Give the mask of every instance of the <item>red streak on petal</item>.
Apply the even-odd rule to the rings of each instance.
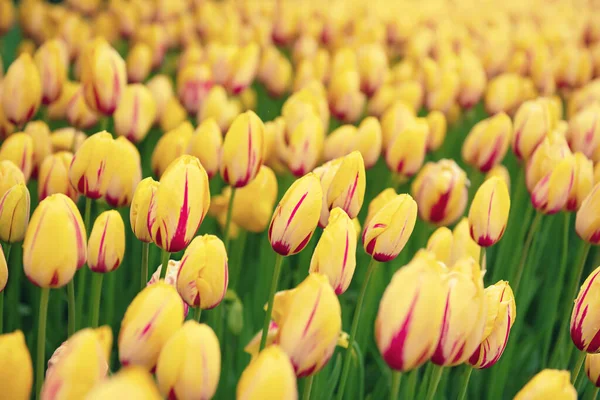
[[[185,178],[183,203],[181,208],[177,227],[174,235],[167,247],[168,247],[167,251],[172,252],[177,252],[183,250],[188,244],[186,239],[187,227],[190,213],[188,172],[186,169]],[[195,233],[198,228],[198,226],[192,229]]]
[[[290,225],[293,219],[300,207],[304,201],[308,194],[308,192],[306,192],[300,199],[296,205],[294,207],[290,215],[286,224],[286,230]]]
[[[312,236],[313,232],[311,231],[300,243],[294,250],[294,254],[297,253],[303,249],[307,244]]]
[[[55,271],[52,277],[49,285],[52,287],[58,285],[59,281],[59,277],[58,270],[55,270]]]
[[[321,293],[321,289],[319,289],[314,305],[308,320],[303,331],[302,338],[304,338],[308,332],[312,323],[318,307],[320,302]]]
[[[419,298],[419,294],[418,290],[412,300],[405,318],[400,327],[400,329],[393,337],[387,349],[382,354],[385,361],[393,369],[402,371],[406,367],[404,357],[404,352],[408,335],[416,304]],[[414,368],[414,365],[410,366]]]
[[[449,301],[451,293],[451,289],[447,295],[445,307],[443,317],[441,328],[441,332],[437,347],[432,357],[432,362],[438,365],[442,365],[446,360],[443,346],[447,336],[449,327]]]

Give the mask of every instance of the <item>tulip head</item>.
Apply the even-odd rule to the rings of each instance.
[[[89,198],[96,199],[103,197],[106,193],[109,180],[107,172],[111,170],[108,165],[109,160],[115,148],[113,138],[108,132],[104,131],[95,134],[86,139],[75,154],[71,163],[69,171],[69,179],[72,186],[76,188],[78,192]]]
[[[283,157],[287,162],[289,168],[294,176],[300,177],[313,170],[322,157],[325,135],[321,119],[316,113],[312,112],[300,121],[287,136],[286,141],[285,152]]]
[[[512,138],[512,149],[518,159],[528,160],[553,127],[551,114],[546,104],[540,101],[527,101],[520,106],[514,118],[514,134]]]
[[[227,91],[221,86],[217,85],[212,87],[199,109],[197,115],[197,120],[199,123],[208,119],[215,119],[219,127],[221,132],[227,132],[233,120],[240,114],[241,104],[239,100],[234,98],[228,98]]]
[[[420,169],[424,162],[428,139],[429,131],[429,127],[425,119],[419,118],[411,121],[400,131],[396,135],[394,139],[390,142],[385,152],[385,158],[388,168],[394,173],[403,177],[411,177]]]
[[[485,247],[491,246],[500,240],[505,230],[508,219],[510,207],[510,196],[505,182],[499,178],[489,178],[478,188],[469,210],[469,223],[471,236],[480,246]]]
[[[190,63],[179,70],[177,74],[177,93],[178,97],[186,111],[191,114],[196,114],[199,110],[202,103],[208,94],[214,83],[212,72],[208,65],[201,63]]]
[[[68,52],[65,42],[59,39],[51,39],[43,44],[36,52],[34,57],[35,63],[40,74],[42,89],[42,100],[43,104],[50,104],[59,98],[68,74]]]
[[[568,129],[566,135],[568,143],[573,152],[577,151],[581,152],[589,158],[594,157],[597,149],[600,144],[600,105],[595,102],[580,111],[571,118],[568,123]]]
[[[158,120],[161,118],[166,109],[167,104],[170,99],[174,97],[174,91],[172,83],[170,79],[167,75],[159,74],[150,79],[147,83],[146,86],[151,92],[156,104],[156,112],[157,110],[156,119]],[[185,109],[184,111],[184,119],[185,117]]]
[[[565,371],[549,369],[544,369],[533,377],[515,396],[513,400],[519,400],[538,399],[551,398],[565,400],[577,400],[577,391],[571,383],[570,371]]]
[[[166,132],[159,140],[153,151],[151,161],[151,167],[156,177],[160,178],[171,163],[176,159],[185,153],[191,138],[194,132],[194,128],[190,122],[184,121],[171,130]]]
[[[446,137],[447,129],[447,122],[446,117],[443,113],[439,111],[433,110],[426,116],[426,120],[428,125],[429,130],[429,134],[427,136],[427,152],[435,151],[439,149],[443,143]]]
[[[86,399],[93,400],[105,400],[123,396],[130,398],[142,398],[148,400],[159,400],[163,398],[155,384],[151,374],[141,367],[135,366],[123,368],[117,373],[106,380],[98,384],[87,394]]]
[[[67,121],[73,126],[79,129],[89,129],[97,123],[98,119],[98,114],[89,107],[85,100],[83,87],[79,82],[73,85],[75,86],[65,85],[63,91],[65,94],[70,95],[66,103],[64,112],[65,112]]]
[[[139,84],[125,86],[122,97],[114,114],[114,121],[115,131],[117,135],[124,136],[132,142],[137,143],[141,142],[146,136],[149,130],[153,125],[156,118],[156,104],[151,92],[146,86]]]
[[[50,130],[48,126],[45,122],[40,120],[41,121],[33,121],[27,124],[25,128],[25,133],[32,137],[33,141],[33,149],[32,160],[33,164],[32,169],[32,177],[38,177],[39,168],[46,157],[52,153],[52,144],[50,134]]]
[[[208,118],[197,127],[189,141],[187,152],[191,155],[197,157],[202,165],[206,169],[209,180],[215,176],[220,167],[220,155],[223,144],[223,137],[219,126],[214,118]]]
[[[253,82],[257,72],[259,64],[260,48],[256,43],[251,43],[238,49],[232,60],[232,69],[230,74],[225,83],[226,86],[229,92],[235,95],[239,94]]]
[[[93,272],[102,273],[110,272],[116,270],[122,262],[125,250],[125,230],[123,221],[119,213],[115,210],[110,210],[100,214],[95,221],[88,240],[87,261],[88,266]]]
[[[31,120],[36,113],[40,105],[42,98],[42,86],[39,72],[32,58],[29,54],[21,54],[9,67],[2,81],[2,101],[1,105],[5,116],[8,121],[18,127],[24,125],[27,121]]]
[[[410,123],[416,118],[415,111],[411,108],[402,102],[395,102],[384,112],[381,118],[382,136],[382,147],[385,152],[391,145],[398,134]]]
[[[140,42],[134,45],[128,53],[126,59],[127,75],[130,82],[135,83],[141,83],[147,78],[151,71],[152,67],[152,58],[153,56],[151,47],[147,43]]]
[[[2,144],[0,148],[0,161],[7,160],[11,161],[20,168],[23,173],[25,180],[28,181],[32,173],[33,167],[33,153],[34,145],[33,138],[26,133],[22,132],[10,135]]]
[[[588,378],[595,387],[600,387],[600,355],[596,354],[587,354],[585,361],[585,371]]]
[[[571,319],[571,324],[570,331],[573,342],[579,350],[590,353],[597,353],[600,349],[600,331],[598,321],[598,317],[595,313],[591,312],[598,303],[598,295],[600,287],[600,282],[599,277],[600,271],[600,267],[594,270],[583,283],[574,304]]]
[[[9,243],[15,243],[23,240],[29,222],[30,210],[30,195],[26,185],[21,183],[10,188],[0,199],[0,240]]]
[[[294,369],[286,352],[280,346],[272,345],[263,350],[253,359],[243,372],[237,385],[237,394],[236,398],[239,400],[244,399],[253,400],[268,399],[297,400],[298,396],[296,378]]]
[[[14,332],[0,335],[0,360],[2,363],[2,369],[0,369],[0,383],[2,384],[3,396],[13,399],[29,399],[31,395],[31,391],[33,383],[33,369],[32,362],[26,342],[22,331],[18,330]]]
[[[124,137],[118,137],[113,144],[113,150],[108,161],[109,169],[107,172],[108,177],[107,188],[104,198],[109,205],[113,207],[120,207],[130,205],[134,192],[141,179],[141,161],[139,153],[136,146]]]
[[[132,198],[130,210],[130,222],[132,230],[137,239],[147,243],[152,241],[152,240],[148,226],[148,222],[150,205],[153,201],[155,195],[158,188],[159,183],[150,177],[144,179],[137,185]]]
[[[594,181],[594,170],[592,161],[587,158],[583,153],[578,152],[574,154],[575,167],[574,176],[574,180],[566,206],[566,211],[577,211],[581,205],[583,201],[591,191]]]
[[[6,160],[0,160],[0,198],[12,187],[21,183],[25,184],[26,182],[23,173],[12,161]]]
[[[503,112],[501,112],[476,124],[466,138],[462,148],[462,156],[466,163],[477,168],[482,172],[486,173],[493,167],[501,162],[507,152],[512,134],[512,123],[510,117]]]

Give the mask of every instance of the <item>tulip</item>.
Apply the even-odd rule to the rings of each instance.
[[[89,328],[82,330],[71,336],[60,351],[60,356],[47,371],[40,398],[46,400],[77,398],[84,398],[96,384],[100,383],[108,374],[109,367],[105,352],[95,331]]]
[[[511,114],[518,108],[522,101],[524,85],[523,78],[517,74],[509,73],[505,73],[494,78],[489,82],[486,91],[484,101],[487,112],[492,115],[500,112],[504,112]]]
[[[53,120],[66,119],[66,115],[67,109],[71,100],[81,85],[77,82],[74,82],[67,80],[62,84],[62,86],[59,97],[57,99],[47,106],[46,112],[49,119]]]
[[[299,177],[314,169],[321,158],[323,150],[325,135],[321,120],[316,113],[310,113],[295,126],[286,139],[287,146],[283,157],[287,162],[289,168],[294,176]]]
[[[123,366],[138,365],[148,370],[154,369],[162,348],[184,323],[184,309],[180,298],[175,288],[161,281],[143,288],[133,300],[129,306],[122,321],[118,340],[119,360]]]
[[[159,356],[156,371],[158,386],[163,396],[184,400],[193,399],[209,399],[213,397],[216,391],[221,370],[221,358],[219,341],[212,329],[207,325],[198,323],[194,321],[187,321],[169,340],[163,347]]]
[[[148,81],[146,85],[151,92],[155,101],[156,105],[156,120],[160,119],[164,112],[166,108],[167,103],[170,99],[174,97],[174,92],[172,83],[170,79],[167,75],[158,74]]]
[[[544,369],[533,377],[515,396],[513,400],[518,400],[541,399],[550,398],[558,400],[577,400],[577,392],[570,381],[570,372],[550,369]]]
[[[432,363],[443,366],[451,366],[460,364],[468,360],[479,346],[482,340],[486,323],[486,297],[484,293],[482,276],[480,267],[476,261],[471,258],[461,258],[448,271],[446,293],[441,294],[446,298],[444,315],[440,331],[440,338],[432,358]]]
[[[594,270],[588,277],[581,286],[579,293],[574,303],[573,310],[570,322],[571,326],[570,331],[573,342],[578,349],[590,353],[597,353],[600,349],[600,344],[597,337],[600,330],[598,326],[596,313],[590,312],[595,306],[597,301],[595,298],[599,288],[597,279],[600,272],[600,267]]]
[[[197,115],[197,121],[204,121],[209,118],[214,118],[217,122],[219,127],[222,132],[226,132],[237,115],[240,114],[241,103],[236,99],[230,99],[227,97],[227,93],[223,87],[218,85],[211,88],[205,99],[200,106]]]
[[[341,208],[336,208],[331,211],[328,222],[315,248],[311,261],[309,269],[310,273],[320,273],[325,275],[334,289],[337,296],[343,294],[349,286],[353,276],[356,265],[357,232],[353,222]]]
[[[186,121],[187,117],[187,113],[184,107],[175,96],[171,96],[167,101],[163,109],[160,113],[159,124],[161,129],[166,132],[170,131],[175,129]]]
[[[121,370],[110,378],[95,386],[86,396],[86,400],[108,400],[123,396],[130,398],[142,398],[148,400],[160,400],[162,397],[150,374],[142,368],[138,367],[128,367]]]
[[[495,166],[486,174],[485,179],[486,180],[492,179],[492,178],[496,177],[504,181],[508,190],[509,190],[510,193],[510,186],[511,182],[510,175],[507,169],[504,165],[499,164]]]
[[[294,369],[289,358],[285,352],[280,346],[275,345],[271,345],[257,355],[244,370],[237,385],[237,400],[253,400],[268,399],[297,400],[298,396],[296,379]]]
[[[375,338],[378,348],[386,362],[392,369],[405,372],[417,368],[424,363],[433,355],[439,339],[444,311],[444,290],[446,285],[443,275],[446,268],[437,262],[433,254],[421,249],[416,255],[413,260],[396,272],[385,290],[380,303],[375,324]]]
[[[350,68],[348,68],[338,73],[333,74],[330,82],[328,95],[331,111],[334,116],[341,121],[348,123],[354,122],[359,118],[363,111],[366,101],[366,97],[360,90],[360,77],[357,71]]]
[[[188,144],[187,153],[198,158],[203,167],[206,169],[209,179],[212,179],[219,170],[220,166],[220,154],[223,143],[223,139],[221,131],[217,123],[214,118],[208,118],[201,123],[196,129],[190,139]]]
[[[15,7],[13,3],[9,1],[2,1],[0,4],[0,35],[6,34],[11,28],[14,22],[15,16]]]
[[[566,135],[569,146],[574,152],[582,152],[586,157],[591,158],[597,155],[597,149],[600,145],[600,126],[599,122],[600,116],[600,105],[594,103],[580,111],[569,120],[568,129]]]
[[[175,128],[167,132],[160,138],[153,151],[151,161],[151,166],[155,175],[160,178],[171,163],[176,159],[185,153],[191,138],[195,130],[189,121],[183,122]]]
[[[386,163],[390,171],[403,177],[409,177],[415,174],[420,169],[423,164],[425,156],[429,130],[427,122],[423,119],[417,119],[407,124],[395,137],[386,149],[385,156]]]
[[[588,49],[575,46],[563,46],[555,56],[554,65],[554,71],[557,88],[574,88],[583,86],[591,79],[592,73],[592,61]]]
[[[36,113],[40,105],[42,97],[42,86],[39,72],[30,55],[28,54],[22,54],[10,65],[2,82],[2,106],[4,114],[9,122],[19,127],[24,125],[27,121],[31,120]]]
[[[512,149],[518,159],[528,160],[552,128],[552,119],[548,107],[539,101],[529,101],[522,104],[519,108],[514,118],[514,133],[512,141]]]
[[[426,121],[428,125],[427,146],[427,152],[435,151],[439,149],[443,143],[446,137],[447,129],[447,123],[445,115],[439,111],[434,110],[429,113],[426,117]]]
[[[73,278],[74,272],[85,264],[87,255],[87,241],[85,228],[80,213],[71,199],[64,195],[59,193],[47,197],[39,203],[32,216],[26,231],[23,246],[23,264],[26,275],[32,283],[43,288],[57,288],[65,285]]]
[[[6,160],[2,160],[0,163],[0,198],[2,198],[9,189],[16,185],[21,183],[25,184],[25,180],[24,176],[22,172],[12,161]]]
[[[36,52],[34,58],[37,68],[40,73],[42,92],[42,103],[47,105],[52,103],[59,98],[64,84],[67,79],[68,69],[68,52],[65,42],[59,39],[53,39],[44,43]]]
[[[422,169],[413,182],[411,188],[411,192],[418,205],[419,216],[426,221],[438,225],[449,225],[456,221],[463,213],[466,206],[468,194],[466,184],[467,180],[465,172],[452,160],[444,159],[436,163],[428,162]]]
[[[127,83],[127,74],[125,61],[121,57],[117,51],[103,38],[97,37],[84,48],[81,60],[81,79],[85,101],[91,110],[106,115],[112,115],[118,107],[122,94]]]
[[[91,199],[97,199],[103,197],[106,193],[110,177],[108,176],[107,171],[111,171],[111,166],[107,165],[110,158],[115,148],[113,138],[108,132],[104,131],[95,134],[86,139],[77,151],[74,156],[69,169],[69,179],[72,186],[76,188],[78,192]]]
[[[194,63],[181,68],[177,75],[177,94],[182,104],[188,113],[193,114],[197,113],[203,101],[214,84],[212,74],[210,69],[206,64],[200,63]]]
[[[462,156],[466,163],[477,168],[482,172],[486,173],[493,167],[501,162],[507,152],[512,134],[512,124],[509,116],[502,112],[495,115],[476,124],[466,138],[462,148]]]
[[[119,213],[115,210],[111,210],[104,212],[97,217],[92,228],[88,242],[87,259],[87,263],[89,267],[93,272],[102,273],[110,272],[116,270],[122,262],[125,250],[125,230],[123,221]]]
[[[283,96],[290,88],[293,76],[293,67],[289,60],[277,50],[274,50],[276,54],[273,58],[267,60],[268,49],[264,52],[259,69],[259,78],[265,86],[270,96],[276,98]]]
[[[30,195],[28,190],[24,183],[20,183],[8,189],[0,199],[0,239],[6,243],[15,243],[23,240],[29,222],[30,208]]]
[[[358,129],[352,125],[344,125],[330,133],[325,140],[324,154],[326,161],[345,156],[355,150],[360,152],[364,158],[366,170],[371,168],[377,161],[381,152],[381,127],[378,120],[373,117],[367,117],[361,123]]]
[[[390,147],[397,135],[407,127],[416,117],[414,110],[413,110],[402,102],[396,102],[388,108],[383,114],[381,118],[382,136],[382,147],[385,151]]]
[[[318,222],[323,200],[323,191],[318,177],[314,173],[310,173],[295,181],[288,189],[274,211],[269,227],[268,234],[269,240],[274,251],[283,256],[293,255],[299,252],[307,245],[315,230]]]
[[[134,84],[125,87],[120,103],[114,114],[114,121],[115,131],[117,135],[124,136],[132,142],[139,143],[146,137],[156,118],[156,104],[151,91],[146,87],[140,84]]]
[[[31,175],[33,167],[33,151],[34,143],[32,137],[24,132],[20,132],[9,136],[2,144],[0,148],[0,161],[7,160],[11,161],[20,168],[24,175],[25,181],[28,181]]]
[[[69,124],[80,129],[89,129],[97,123],[98,119],[98,114],[90,108],[85,99],[84,87],[80,84],[76,84],[71,96],[65,108],[66,117]],[[65,85],[65,90],[69,90]]]
[[[18,330],[12,333],[0,335],[0,359],[2,367],[0,370],[0,383],[2,386],[2,395],[15,400],[25,400],[31,398],[31,391],[33,383],[33,371],[32,362],[26,342],[22,331]]]
[[[574,176],[574,180],[566,207],[566,211],[577,211],[586,197],[591,191],[594,181],[594,174],[593,163],[582,153],[578,152],[574,154],[575,169]]]
[[[73,158],[73,153],[62,151],[48,156],[41,165],[39,172],[38,197],[40,201],[53,194],[57,193],[61,193],[67,196],[76,203],[79,196],[77,190],[71,186],[68,176],[69,167]]]
[[[3,91],[2,78],[0,78],[0,138],[4,139],[15,131],[15,126],[11,123],[8,120],[1,105],[2,91]]]
[[[255,43],[251,43],[239,49],[232,60],[232,71],[225,84],[229,92],[235,95],[239,94],[251,84],[257,72],[259,62],[260,50],[259,46]]]
[[[145,43],[141,42],[135,44],[128,53],[126,58],[127,74],[129,81],[133,83],[141,83],[147,78],[151,71],[152,67],[152,56],[153,56],[151,47]]]
[[[459,72],[460,88],[457,100],[460,106],[465,109],[469,109],[479,102],[483,94],[486,87],[487,81],[486,73],[481,60],[472,52],[464,48],[459,54],[460,62]]]
[[[26,125],[24,132],[33,138],[33,145],[32,160],[33,164],[32,171],[32,176],[37,177],[39,168],[46,157],[52,153],[52,144],[48,125],[42,121],[32,121]]]
[[[485,181],[478,189],[475,195],[469,210],[469,221],[471,237],[481,246],[488,247],[498,242],[503,235],[508,221],[510,206],[510,196],[508,190],[504,181],[499,178],[492,178]]]
[[[150,204],[148,215],[148,229],[154,243],[167,252],[177,252],[185,249],[196,233],[210,206],[210,197],[207,174],[197,158],[187,155],[183,155],[172,162],[162,176],[155,194]]]
[[[357,63],[361,81],[361,91],[368,96],[372,96],[383,83],[386,77],[388,70],[388,61],[385,49],[382,45],[365,45],[359,48],[357,52]]]
[[[457,71],[452,67],[442,64],[433,62],[433,60],[426,58],[423,64],[423,72],[425,76],[426,100],[426,105],[429,110],[436,110],[448,113],[459,94],[460,86],[460,79]]]
[[[516,315],[516,306],[514,296],[511,288],[507,281],[500,281],[484,290],[487,304],[487,318],[483,336],[480,346],[477,349],[469,358],[468,363],[474,367],[480,369],[488,368],[494,365],[500,358],[506,346],[509,336],[510,331],[515,321]]]
[[[600,365],[599,363],[600,359],[600,355],[596,354],[586,354],[585,363],[585,370],[586,374],[593,385],[600,388]]]
[[[141,162],[139,153],[136,147],[128,140],[124,137],[118,137],[113,144],[113,149],[108,162],[109,169],[106,173],[108,177],[106,193],[104,197],[107,203],[113,207],[120,207],[130,205],[135,189],[141,180]]]
[[[170,260],[168,262],[166,272],[163,279],[165,283],[172,286],[177,289],[178,276],[181,268],[181,261]],[[141,289],[154,284],[161,280],[162,270],[162,263],[156,269],[149,280],[147,280],[147,269],[142,271],[142,275],[144,281]],[[184,309],[184,318],[187,317],[189,311],[189,307],[182,298],[180,298]]]
[[[151,242],[152,240],[148,225],[149,210],[159,185],[160,184],[149,177],[144,179],[137,185],[132,198],[130,210],[130,224],[133,232],[137,239],[145,243]]]

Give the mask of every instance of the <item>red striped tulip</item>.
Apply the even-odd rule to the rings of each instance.
[[[38,177],[39,168],[46,157],[52,153],[52,144],[50,134],[50,130],[47,124],[43,121],[32,121],[27,124],[25,128],[25,133],[32,137],[33,141],[33,149],[32,160],[33,164],[32,169],[32,177]]]
[[[575,152],[581,152],[589,158],[594,157],[597,149],[600,144],[600,104],[594,103],[575,114],[569,121],[566,135],[569,146]]]
[[[587,376],[593,385],[600,388],[600,354],[586,354],[585,365],[585,371]]]
[[[518,159],[528,160],[547,135],[553,128],[550,111],[546,104],[540,101],[527,101],[520,106],[514,118],[514,134],[512,138],[512,149]]]
[[[104,198],[108,204],[114,207],[119,207],[126,206],[130,204],[135,190],[141,179],[141,161],[139,153],[135,145],[124,137],[119,137],[113,143],[113,149],[109,156],[107,176],[108,175],[106,192]]]
[[[570,371],[565,371],[549,369],[544,369],[533,377],[515,396],[513,400],[545,399],[550,398],[560,400],[577,400],[577,391],[571,383]]]
[[[28,54],[21,54],[9,67],[2,83],[2,106],[4,114],[9,122],[19,127],[23,125],[34,117],[40,105],[42,97],[42,90],[40,74],[30,55]]]
[[[275,345],[271,345],[257,355],[244,370],[237,385],[236,400],[255,400],[268,399],[297,400],[298,396],[296,379],[294,369],[289,358],[285,352],[280,346]]]
[[[9,243],[15,243],[23,240],[29,222],[30,208],[30,194],[25,184],[21,183],[9,188],[4,195],[0,199],[0,240]]]
[[[598,303],[598,295],[600,287],[600,281],[598,276],[600,273],[600,267],[594,270],[583,283],[575,300],[571,318],[571,326],[570,331],[573,342],[578,349],[590,353],[597,353],[600,349],[600,326],[598,322],[599,317],[597,313],[593,312]]]
[[[159,179],[171,163],[176,159],[185,153],[191,138],[194,132],[194,129],[190,122],[185,121],[177,125],[174,129],[168,131],[161,137],[156,145],[152,154],[151,163],[152,170]]]
[[[76,188],[78,192],[89,198],[96,199],[103,197],[106,193],[110,177],[106,173],[112,169],[108,166],[109,158],[111,157],[115,147],[113,138],[108,132],[102,131],[91,136],[85,140],[74,156],[69,169],[69,179],[72,186]]]
[[[197,113],[202,103],[208,94],[214,83],[211,69],[206,64],[200,63],[192,63],[180,69],[176,77],[177,87],[177,96],[188,113],[193,114]]]
[[[499,241],[504,233],[508,219],[510,208],[510,196],[508,190],[504,181],[499,178],[492,178],[487,180],[478,188],[469,210],[469,223],[471,236],[480,246],[487,247],[491,246]]]
[[[86,396],[86,400],[107,400],[123,396],[127,398],[136,398],[150,400],[160,400],[162,397],[150,373],[140,367],[128,367],[122,369],[117,373],[106,380],[96,385]]]
[[[69,58],[68,60],[68,51],[65,42],[59,39],[51,39],[43,44],[36,52],[34,57],[35,63],[40,74],[42,89],[42,100],[43,104],[50,104],[59,98],[64,84],[67,79]]]
[[[487,172],[496,165],[501,163],[508,149],[512,134],[512,123],[510,117],[503,112],[501,112],[476,124],[466,138],[462,148],[462,156],[466,163],[477,168],[482,172]]]
[[[385,151],[385,160],[390,171],[403,177],[410,177],[417,173],[423,164],[425,157],[427,146],[429,131],[429,127],[426,120],[421,118],[417,118],[407,124],[402,130],[398,132]]]
[[[593,163],[582,153],[578,152],[574,154],[575,167],[574,176],[574,181],[569,196],[565,209],[568,211],[577,211],[581,205],[583,201],[591,191],[594,181],[594,174]]]
[[[20,132],[11,135],[3,142],[0,148],[0,161],[7,160],[11,161],[20,168],[23,173],[25,180],[28,181],[31,175],[33,168],[33,151],[34,145],[32,137],[24,132]]]
[[[124,136],[131,141],[135,143],[139,143],[145,138],[156,119],[156,104],[151,91],[143,85],[139,84],[125,86],[121,100],[114,114],[114,121],[115,131],[117,135]]]
[[[132,230],[137,239],[147,243],[152,241],[148,225],[149,211],[158,187],[159,183],[150,177],[149,177],[142,180],[137,186],[132,198],[130,210],[130,222]]]
[[[123,221],[119,213],[115,210],[112,210],[104,212],[97,217],[95,221],[88,240],[87,261],[88,266],[93,272],[102,273],[106,273],[116,270],[122,262],[125,250],[125,229]]]
[[[0,335],[0,360],[2,360],[2,367],[0,370],[0,381],[2,385],[3,396],[11,399],[20,400],[30,399],[33,382],[33,369],[32,362],[26,342],[22,331],[18,330],[14,332]]]
[[[209,180],[220,170],[220,155],[223,144],[223,137],[220,129],[214,118],[210,118],[203,121],[195,130],[189,141],[187,152],[193,156],[197,157],[207,172]]]

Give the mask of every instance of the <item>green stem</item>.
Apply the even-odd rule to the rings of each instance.
[[[592,400],[596,400],[598,396],[599,390],[600,392],[600,387],[596,387],[593,393]]]
[[[366,274],[363,280],[362,285],[356,306],[352,322],[348,343],[353,343],[357,332],[360,315],[365,296],[370,278],[377,264],[376,260],[372,258],[368,266]],[[351,357],[351,346],[348,346],[345,357],[337,395],[336,399],[340,400],[343,399],[344,392],[349,373]]]
[[[580,352],[577,359],[574,369],[573,368],[572,381],[571,381],[574,385],[579,376],[581,369],[582,366],[585,360],[587,353],[585,352]]]
[[[200,323],[201,315],[202,311],[203,310],[199,307],[195,309],[195,313],[194,318],[196,321]]]
[[[390,400],[397,400],[401,383],[402,378],[402,374],[400,371],[392,370],[392,382],[390,394]]]
[[[486,247],[481,247],[480,250],[479,265],[481,270],[485,271],[484,266],[484,264],[486,260]],[[486,267],[487,270],[487,264],[485,267]]]
[[[76,320],[76,314],[75,291],[75,286],[74,281],[72,278],[67,285],[68,303],[68,337],[72,336],[75,332]]]
[[[162,251],[162,264],[160,275],[160,279],[164,279],[166,276],[170,255],[169,251],[163,250]]]
[[[77,290],[75,306],[76,304],[76,317],[73,321],[79,321],[80,325],[81,324],[83,313],[84,303],[84,299],[87,288],[87,281],[88,269],[84,266],[80,271],[78,275]],[[87,236],[89,237],[90,232],[91,228],[91,219],[92,199],[87,197],[85,202],[84,217],[84,224]]]
[[[414,397],[419,373],[419,369],[418,368],[409,372],[408,376],[407,395],[406,399],[413,399]]]
[[[473,369],[470,365],[465,365],[465,370],[463,374],[462,385],[457,400],[463,400],[465,399],[469,384],[470,379]]]
[[[90,314],[90,327],[94,328],[98,327],[100,306],[102,289],[103,273],[92,273],[92,292],[91,296],[92,302],[92,306]]]
[[[89,236],[90,229],[91,217],[92,199],[90,198],[86,198],[84,213],[84,224],[86,231],[86,232]]]
[[[233,209],[233,205],[236,192],[236,188],[231,186],[231,191],[229,199],[225,225],[224,230],[224,243],[226,250],[229,250],[230,238],[230,229],[232,217]]]
[[[283,256],[277,253],[275,261],[275,265],[272,280],[268,301],[267,311],[265,315],[259,351],[262,351],[265,347],[267,341],[268,333],[271,317],[273,306],[274,296],[278,286],[283,258]]]
[[[141,273],[140,290],[144,289],[146,287],[148,280],[148,269],[149,247],[149,243],[143,242],[142,243],[142,254],[141,269]]]
[[[43,381],[44,381],[45,352],[46,328],[48,304],[50,288],[41,288],[40,304],[38,317],[39,319],[38,327],[37,346],[36,371],[36,398],[40,400],[40,395]]]
[[[302,398],[304,400],[309,400],[311,396],[312,387],[314,378],[314,374],[311,375],[305,378],[304,387]]]
[[[437,390],[444,368],[443,366],[435,366],[431,379],[427,395],[426,400],[433,400],[437,391]]]
[[[534,235],[536,232],[540,223],[543,213],[537,212],[531,225],[529,229],[525,243],[521,253],[521,257],[519,263],[515,278],[513,281],[513,289],[516,298],[518,291],[519,287],[522,276],[526,262],[533,239]]]

